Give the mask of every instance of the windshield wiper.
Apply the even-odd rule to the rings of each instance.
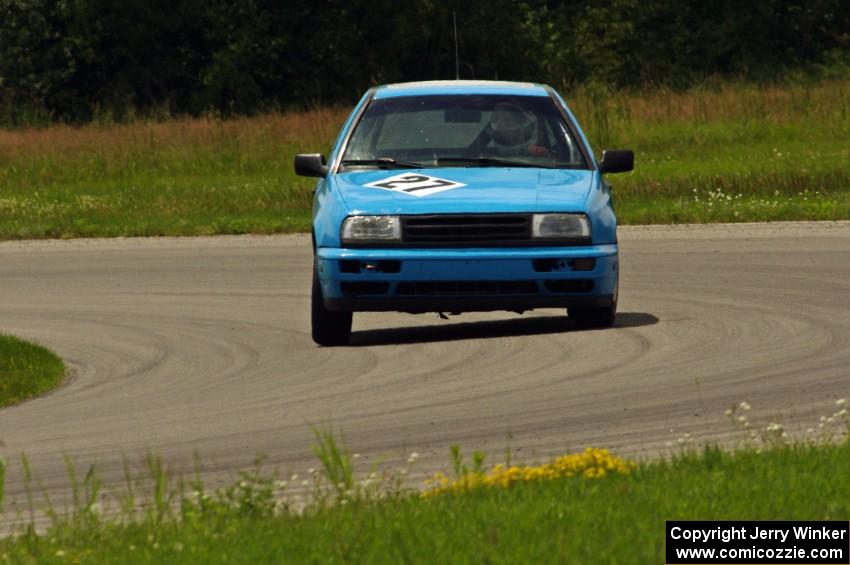
[[[343,166],[352,165],[377,166],[383,168],[422,168],[425,166],[419,163],[398,161],[389,157],[380,157],[376,159],[344,159],[341,163]]]
[[[515,167],[538,168],[553,168],[543,164],[509,160],[490,157],[478,157],[474,158],[462,157],[440,157],[435,160],[438,165],[449,162],[464,163],[481,166]]]

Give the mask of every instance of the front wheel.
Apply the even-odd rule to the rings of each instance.
[[[325,308],[317,270],[314,265],[311,300],[311,311],[312,337],[315,343],[324,346],[335,346],[346,345],[350,339],[353,317],[352,312],[338,311],[330,311]]]
[[[614,284],[612,305],[607,307],[580,308],[572,308],[568,309],[568,316],[572,319],[578,327],[585,328],[599,328],[610,327],[615,323],[617,309],[619,280],[618,273]]]
[[[611,327],[615,321],[616,315],[616,303],[609,307],[587,308],[570,308],[568,312],[570,318],[573,319],[578,327],[587,328],[596,328]]]

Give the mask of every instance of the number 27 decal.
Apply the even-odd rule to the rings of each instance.
[[[405,173],[390,177],[371,183],[366,184],[365,186],[410,194],[416,196],[425,196],[439,192],[465,186],[465,184],[418,173]]]

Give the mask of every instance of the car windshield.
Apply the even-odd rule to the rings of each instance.
[[[588,168],[576,141],[550,97],[511,95],[429,95],[398,97],[373,100],[360,119],[349,141],[342,159],[342,168],[375,167],[385,168],[507,166],[558,168]]]

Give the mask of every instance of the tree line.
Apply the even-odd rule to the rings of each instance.
[[[618,88],[657,86],[684,88],[713,77],[771,81],[796,73],[847,76],[850,63],[850,3],[846,0],[463,0],[0,0],[0,122],[10,125],[40,121],[86,122],[104,112],[119,120],[135,115],[172,115],[213,113],[226,116],[322,104],[351,104],[371,84],[456,77],[453,14],[456,19],[460,78],[544,81],[566,90],[581,84],[595,83]]]

